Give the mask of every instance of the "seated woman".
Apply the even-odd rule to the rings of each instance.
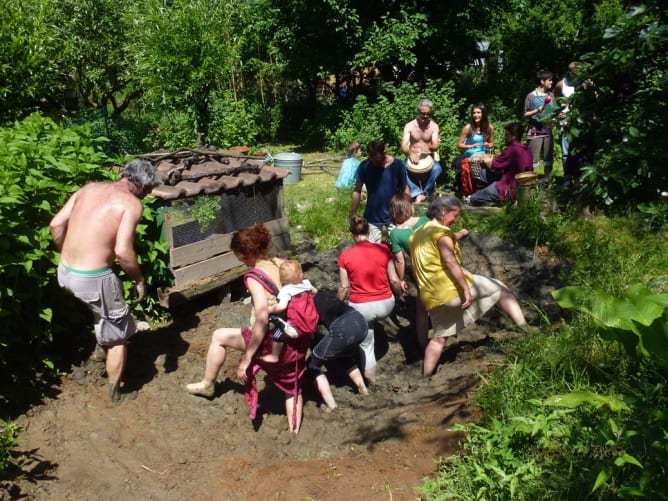
[[[401,295],[401,289],[389,247],[385,244],[376,244],[369,241],[369,225],[366,219],[358,216],[352,216],[349,226],[355,245],[343,251],[338,258],[340,281],[338,298],[343,301],[349,294],[349,305],[361,313],[368,323],[367,335],[360,345],[364,354],[364,375],[369,383],[375,382],[376,362],[374,347],[374,325],[376,320],[384,319],[392,312],[395,302],[394,293]]]
[[[488,116],[488,112],[484,104],[480,103],[473,106],[471,110],[470,122],[463,127],[457,144],[457,148],[462,151],[464,156],[467,157],[486,154],[486,150],[494,148],[494,127],[489,121]]]
[[[463,127],[458,140],[457,147],[462,153],[453,163],[456,173],[456,186],[458,191],[461,187],[461,165],[463,160],[467,159],[471,168],[472,174],[475,179],[479,179],[477,174],[482,163],[482,156],[490,149],[494,147],[494,126],[489,122],[487,109],[484,104],[480,103],[472,107],[469,123]]]
[[[305,356],[310,340],[310,335],[296,339],[289,349],[284,349],[279,363],[267,363],[254,357],[257,351],[265,355],[271,352],[271,338],[267,335],[269,324],[269,303],[273,302],[280,286],[279,271],[281,260],[267,257],[272,241],[272,235],[266,226],[260,223],[248,228],[240,230],[233,235],[230,247],[237,259],[253,269],[245,278],[246,285],[251,295],[253,306],[251,314],[251,328],[217,328],[213,333],[207,355],[204,376],[201,381],[187,385],[186,389],[189,393],[210,398],[215,395],[215,382],[225,361],[228,348],[244,352],[237,370],[237,375],[246,385],[246,397],[249,408],[249,417],[254,420],[257,403],[257,390],[254,384],[255,374],[260,367],[267,372],[273,384],[285,394],[285,402],[290,432],[298,433],[302,417],[303,403],[300,384],[305,371]],[[260,277],[267,277],[274,285],[274,292],[268,291]]]

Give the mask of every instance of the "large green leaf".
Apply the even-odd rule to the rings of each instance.
[[[606,406],[614,412],[626,411],[630,409],[623,400],[617,397],[608,395],[601,395],[593,392],[578,390],[566,394],[554,395],[544,400],[544,405],[569,408],[575,408],[584,405],[590,405],[597,409]]]

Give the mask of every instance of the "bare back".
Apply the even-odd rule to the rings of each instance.
[[[92,183],[85,186],[75,193],[55,217],[52,224],[67,224],[61,251],[61,258],[64,264],[82,271],[102,268],[111,265],[117,256],[121,260],[128,257],[134,257],[133,241],[136,228],[142,213],[142,202],[127,189],[128,184],[123,181],[115,183]]]

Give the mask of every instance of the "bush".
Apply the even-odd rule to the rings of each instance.
[[[218,147],[228,148],[235,145],[246,145],[251,146],[255,144],[258,131],[258,122],[262,112],[260,104],[248,102],[244,99],[235,100],[230,90],[215,95],[212,103],[211,118],[207,142]]]
[[[57,259],[57,254],[52,247],[48,225],[53,215],[64,203],[68,196],[82,185],[91,181],[110,178],[110,172],[101,165],[108,159],[101,150],[105,139],[92,137],[89,126],[67,128],[56,125],[52,120],[34,114],[11,127],[0,129],[0,318],[4,327],[0,330],[0,379],[7,391],[0,395],[0,407],[7,405],[18,395],[23,395],[30,386],[39,387],[54,371],[54,363],[48,349],[57,328],[52,323],[54,311],[52,300]]]
[[[10,466],[14,464],[14,460],[11,454],[11,450],[17,445],[16,436],[18,429],[17,425],[0,419],[0,477]]]

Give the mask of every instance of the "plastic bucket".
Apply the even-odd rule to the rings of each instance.
[[[290,185],[299,182],[301,178],[301,172],[303,164],[303,157],[297,153],[291,152],[285,152],[277,154],[273,157],[274,167],[285,168],[289,170],[289,175],[284,180],[284,185]]]

